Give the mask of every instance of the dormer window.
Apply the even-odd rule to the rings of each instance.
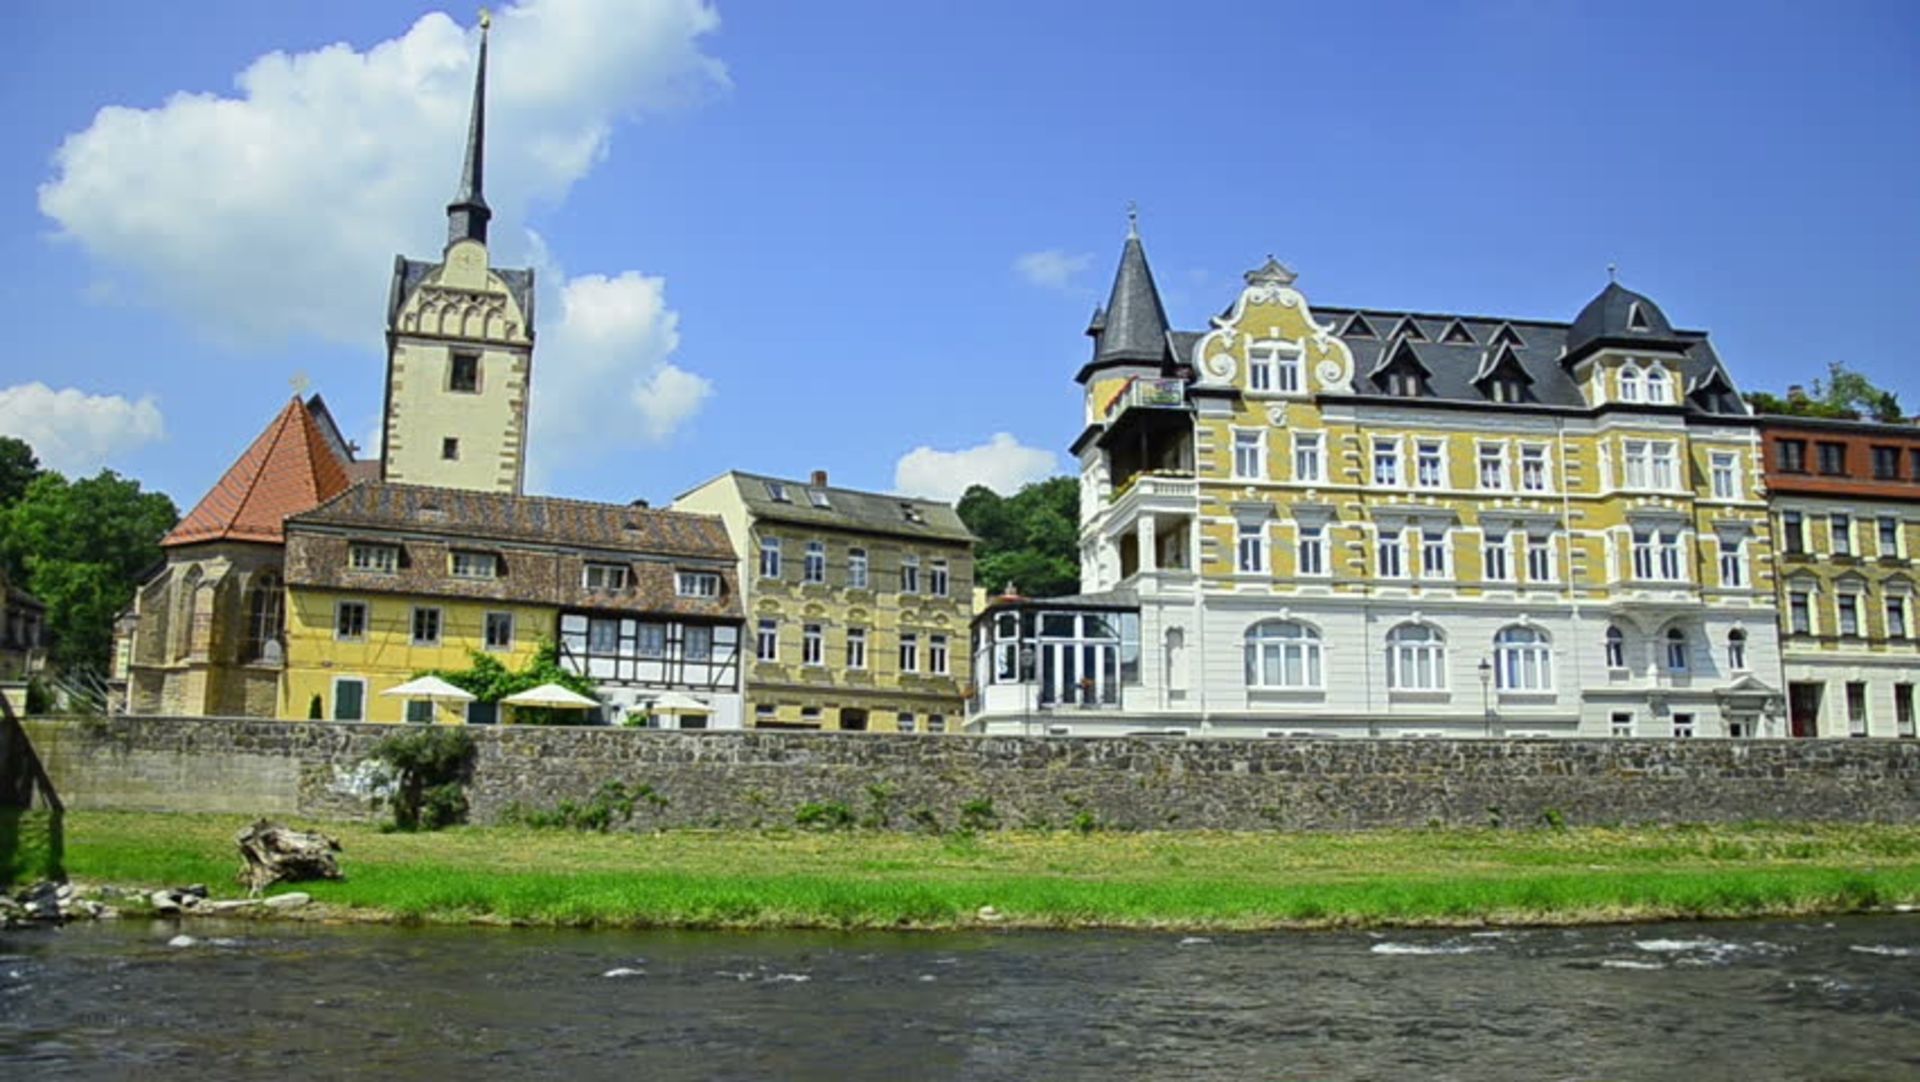
[[[1399,397],[1420,397],[1426,393],[1424,378],[1417,372],[1405,368],[1387,372],[1386,377],[1386,389],[1388,394]]]
[[[1651,404],[1668,404],[1672,402],[1670,378],[1664,368],[1656,365],[1647,371],[1646,378],[1646,399]]]
[[[680,571],[676,575],[676,592],[680,597],[703,598],[716,598],[720,595],[721,578],[717,573]]]
[[[923,515],[917,506],[909,502],[902,501],[900,506],[903,517],[906,522],[916,524],[923,524],[925,520]]]
[[[1346,337],[1365,338],[1378,338],[1377,333],[1370,323],[1359,313],[1355,313],[1349,321],[1343,333]]]
[[[1523,341],[1511,325],[1503,324],[1495,333],[1490,342],[1492,346],[1503,346],[1524,347]]]
[[[1646,331],[1651,328],[1639,302],[1634,302],[1630,305],[1628,317],[1628,328],[1636,331]]]
[[[353,570],[392,574],[397,570],[399,559],[399,547],[394,545],[362,543],[357,543],[349,545],[349,565]]]
[[[627,588],[629,568],[623,564],[596,562],[587,562],[583,568],[583,587],[590,591],[618,591]]]
[[[1395,336],[1408,341],[1424,342],[1429,340],[1426,334],[1410,316],[1402,319],[1395,332]]]
[[[1442,342],[1448,344],[1474,344],[1475,340],[1470,332],[1460,320],[1456,319],[1448,324],[1442,335]]]
[[[1520,403],[1526,401],[1526,385],[1518,379],[1507,377],[1498,377],[1489,381],[1487,385],[1488,395],[1492,401],[1500,403]]]
[[[769,498],[775,502],[786,503],[791,502],[785,483],[777,481],[766,481],[765,486]]]
[[[499,576],[499,558],[496,553],[455,550],[450,553],[450,573],[456,578],[481,579],[493,579]]]

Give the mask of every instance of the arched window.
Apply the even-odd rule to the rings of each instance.
[[[1642,399],[1640,375],[1638,369],[1630,364],[1622,368],[1619,375],[1620,399],[1625,402],[1638,402]]]
[[[1661,404],[1669,404],[1671,400],[1669,378],[1664,368],[1655,364],[1646,374],[1646,395],[1648,403]]]
[[[1447,686],[1445,636],[1436,628],[1421,624],[1405,624],[1391,630],[1387,637],[1387,676],[1389,688],[1396,690],[1433,691],[1444,690]]]
[[[279,648],[284,621],[284,593],[279,578],[271,572],[264,572],[255,578],[248,596],[247,619],[247,637],[243,647],[242,661],[253,661],[269,656],[269,650],[276,659],[283,655]]]
[[[1666,666],[1670,672],[1683,673],[1688,670],[1688,651],[1685,633],[1680,628],[1670,628],[1665,635],[1666,649]]]
[[[1747,636],[1744,630],[1737,628],[1729,631],[1727,638],[1727,653],[1729,670],[1737,672],[1747,670]]]
[[[1610,625],[1605,632],[1605,656],[1606,664],[1609,669],[1626,669],[1624,635],[1619,627]]]
[[[1319,631],[1298,622],[1273,620],[1256,624],[1246,632],[1246,678],[1248,687],[1282,689],[1316,689],[1322,687],[1322,647]]]
[[[1499,631],[1494,638],[1496,687],[1504,691],[1549,691],[1553,687],[1550,640],[1544,632],[1523,626],[1513,626]]]

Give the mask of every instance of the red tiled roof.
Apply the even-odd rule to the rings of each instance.
[[[306,511],[336,496],[349,486],[348,466],[333,451],[306,405],[295,397],[197,505],[162,541],[163,547],[221,539],[283,543],[282,521],[287,515]]]

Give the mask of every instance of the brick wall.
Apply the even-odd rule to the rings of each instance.
[[[1153,829],[1344,829],[1487,824],[1495,807],[1507,825],[1532,825],[1551,808],[1573,824],[1769,820],[1910,821],[1920,817],[1920,741],[1226,740],[975,738],[758,731],[685,733],[599,728],[469,728],[478,746],[470,795],[476,821],[493,821],[513,801],[548,807],[563,798],[581,799],[607,779],[649,784],[671,802],[664,810],[637,815],[636,826],[782,826],[808,802],[842,802],[859,816],[874,810],[870,787],[884,784],[893,827],[910,830],[912,813],[923,809],[951,826],[967,802],[989,797],[1004,824],[1065,826],[1084,811],[1104,826]],[[104,720],[35,719],[25,725],[69,808],[176,810],[306,817],[379,818],[366,794],[368,755],[393,726],[224,719],[120,718]]]

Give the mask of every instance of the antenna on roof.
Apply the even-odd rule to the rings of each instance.
[[[1127,206],[1128,226],[1128,239],[1139,239],[1138,226],[1138,203],[1129,199]]]

